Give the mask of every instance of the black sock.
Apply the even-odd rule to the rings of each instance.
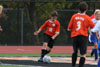
[[[73,53],[72,56],[72,66],[75,66],[76,64],[77,57],[77,53]]]
[[[84,67],[85,59],[85,57],[82,57],[80,58],[79,67]]]
[[[44,50],[43,48],[41,51],[41,58],[43,58],[45,56],[46,52],[45,48]]]
[[[41,54],[41,58],[42,58],[47,54],[51,51],[49,51],[44,49],[40,50],[42,51]]]
[[[46,54],[50,53],[50,51],[46,50]]]

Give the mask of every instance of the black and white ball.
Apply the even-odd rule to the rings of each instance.
[[[43,58],[43,62],[48,63],[52,62],[51,61],[51,57],[49,56],[44,56]]]

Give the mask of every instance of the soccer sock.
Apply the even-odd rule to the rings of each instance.
[[[98,61],[97,67],[100,67],[100,57]]]
[[[50,52],[50,51],[43,49],[42,48],[41,57],[42,58],[47,54]]]
[[[72,66],[75,66],[76,64],[77,57],[77,53],[73,53],[72,58]]]
[[[92,57],[94,53],[94,51],[95,49],[93,47],[91,54]]]
[[[85,57],[82,57],[80,58],[79,67],[84,67],[85,59]]]
[[[46,50],[46,54],[50,53],[50,51]]]
[[[41,51],[41,58],[43,58],[45,56],[46,52],[45,48],[44,50],[43,48]]]
[[[95,59],[95,60],[99,58],[98,57],[97,49],[94,49]]]

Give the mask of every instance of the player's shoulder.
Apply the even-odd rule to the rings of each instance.
[[[59,20],[56,20],[57,23],[59,23]]]
[[[100,20],[99,20],[97,22],[100,26]]]
[[[86,14],[84,14],[85,17],[91,19],[90,16],[89,16]]]
[[[96,21],[95,17],[94,19],[93,17],[92,21]]]
[[[49,19],[44,22],[47,23],[51,21]]]
[[[59,24],[60,24],[59,20],[56,20],[56,23]]]
[[[96,25],[97,21],[95,18],[93,19],[92,20]]]
[[[74,15],[73,13],[72,18],[77,16],[79,14],[77,13],[75,14]]]

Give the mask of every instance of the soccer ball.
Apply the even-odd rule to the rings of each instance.
[[[51,61],[51,57],[49,56],[44,56],[43,58],[43,62],[48,63],[52,62]]]

